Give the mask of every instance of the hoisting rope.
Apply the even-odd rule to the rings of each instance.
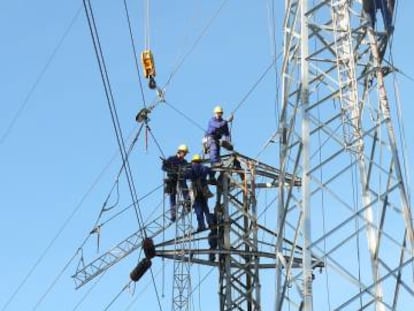
[[[150,48],[150,0],[146,0],[144,6],[145,13],[144,22],[144,44],[145,50],[149,50]]]
[[[124,0],[124,5],[125,13],[127,18],[127,22],[128,26],[130,39],[133,53],[133,57],[135,65],[137,72],[139,83],[141,95],[143,103],[143,106],[146,107],[146,102],[143,87],[140,71],[140,70],[137,58],[137,53],[133,36],[132,28],[131,23],[128,6],[126,0]]]
[[[107,101],[111,116],[119,149],[121,154],[123,164],[125,167],[125,173],[127,180],[136,216],[141,233],[146,237],[146,233],[143,225],[142,216],[137,201],[137,194],[131,170],[127,156],[127,154],[123,138],[122,131],[117,113],[114,99],[102,50],[96,25],[90,0],[83,0],[86,15],[98,63]]]

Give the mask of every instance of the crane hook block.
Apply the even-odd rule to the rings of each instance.
[[[144,50],[141,54],[141,62],[144,70],[144,74],[145,78],[152,78],[156,76],[155,65],[153,55],[151,51],[152,50]]]
[[[145,238],[143,241],[143,246],[144,253],[147,259],[151,259],[155,257],[156,251],[155,253],[155,248],[153,240],[150,238]]]
[[[130,274],[130,277],[132,281],[136,282],[144,275],[147,270],[151,267],[152,263],[150,259],[144,258],[144,259],[140,261]]]

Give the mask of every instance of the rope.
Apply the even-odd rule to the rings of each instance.
[[[159,143],[153,133],[151,129],[148,124],[147,122],[146,127],[147,131],[149,132],[157,147],[161,154],[163,158],[166,158],[165,154],[162,149]]]
[[[197,46],[198,44],[207,32],[207,31],[212,24],[218,16],[221,11],[224,7],[228,0],[224,0],[214,14],[209,20],[206,25],[202,30],[201,32],[190,48],[187,52],[178,63],[171,73],[166,83],[163,88],[164,89],[168,86],[171,81],[171,80],[178,70],[183,64],[185,61],[194,50]]]
[[[146,103],[142,81],[138,62],[137,57],[138,54],[135,47],[135,44],[133,36],[132,29],[128,7],[127,2],[126,0],[123,1],[124,5],[125,13],[126,14],[129,32],[130,39],[133,53],[133,57],[136,69],[138,76],[139,83],[141,95],[143,103],[143,106],[146,107]]]
[[[184,113],[175,107],[170,104],[166,101],[165,100],[165,104],[171,108],[176,112],[182,116],[188,121],[192,124],[197,127],[203,132],[205,132],[205,129],[198,123],[192,118],[188,116]]]
[[[146,0],[144,6],[145,4],[145,8],[144,27],[144,35],[145,49],[149,49],[150,47],[150,0]]]
[[[231,114],[232,115],[236,114],[235,113],[247,99],[252,93],[259,84],[264,78],[269,71],[273,66],[273,65],[276,61],[277,58],[274,58],[270,64],[261,75],[258,79],[249,90],[246,95],[242,98],[238,105],[234,108]],[[280,56],[282,54],[279,54],[279,58]]]

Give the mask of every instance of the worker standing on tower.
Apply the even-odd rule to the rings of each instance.
[[[175,222],[177,211],[177,188],[182,192],[184,199],[184,206],[190,206],[190,200],[187,186],[184,175],[186,167],[188,166],[188,162],[186,161],[185,157],[189,151],[187,145],[183,144],[177,148],[177,154],[166,159],[163,159],[162,168],[163,171],[167,172],[167,178],[165,181],[165,193],[169,194],[170,203],[171,221]]]
[[[209,120],[208,124],[208,128],[206,134],[206,143],[209,154],[210,162],[214,166],[221,166],[222,164],[220,157],[220,146],[222,146],[229,150],[234,149],[230,142],[230,134],[227,120],[223,119],[223,108],[220,106],[216,106],[214,109],[214,116]]]
[[[190,179],[192,184],[191,185],[194,197],[194,208],[197,219],[198,225],[197,231],[202,231],[206,229],[205,220],[206,219],[208,225],[212,225],[212,216],[210,213],[208,205],[208,199],[213,195],[208,188],[208,184],[207,177],[211,175],[211,169],[201,163],[201,158],[199,154],[195,154],[192,158],[191,168],[187,170],[185,175],[186,179]]]

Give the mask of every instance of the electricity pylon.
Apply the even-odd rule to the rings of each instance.
[[[277,258],[286,258],[283,239],[297,242],[303,247],[302,268],[299,273],[291,269],[289,263],[279,259],[277,266],[276,310],[402,310],[413,303],[413,231],[410,205],[398,151],[384,76],[388,70],[382,64],[384,42],[390,33],[376,32],[364,13],[361,1],[332,0],[326,1],[291,0],[286,2],[284,45],[282,112],[280,122],[281,140],[279,158],[281,172],[289,172],[302,177],[301,193],[293,193],[290,184],[282,182],[279,191]],[[314,275],[313,255],[323,261],[325,275]]]
[[[221,177],[216,188],[218,199],[215,209],[216,223],[206,232],[192,232],[190,215],[184,211],[174,224],[169,222],[167,215],[161,215],[90,263],[81,262],[74,276],[78,288],[143,246],[143,241],[151,241],[145,253],[150,255],[141,262],[134,271],[136,279],[148,269],[155,256],[174,260],[173,310],[190,309],[191,289],[191,266],[197,264],[218,268],[220,310],[261,310],[263,305],[262,270],[276,271],[275,287],[266,288],[266,301],[270,292],[274,297],[275,310],[402,310],[413,304],[414,297],[413,264],[413,233],[411,209],[399,156],[386,87],[385,76],[389,70],[382,61],[389,34],[375,31],[372,22],[365,17],[361,1],[329,0],[286,0],[284,27],[284,58],[282,66],[283,95],[279,127],[280,146],[275,168],[237,153],[222,157],[224,165],[217,170]],[[263,223],[261,216],[268,207],[259,200],[258,191],[277,191],[277,197],[272,204],[277,206],[275,228]],[[166,240],[159,241],[160,235],[172,225],[176,226],[175,235]]]

